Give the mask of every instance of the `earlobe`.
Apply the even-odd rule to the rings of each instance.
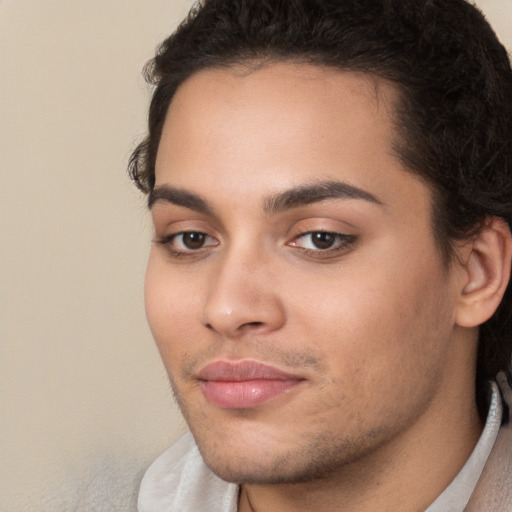
[[[456,314],[456,324],[462,327],[475,327],[485,322],[494,314],[500,303],[510,280],[512,249],[512,239],[510,231],[505,221],[498,217],[491,217],[484,225],[481,230],[471,242],[471,251],[464,264],[465,278],[458,302]]]

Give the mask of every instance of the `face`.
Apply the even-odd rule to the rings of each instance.
[[[180,406],[206,462],[221,478],[240,483],[297,482],[319,477],[359,460],[368,460],[414,429],[431,427],[447,392],[446,382],[457,358],[453,321],[457,291],[451,271],[444,267],[432,233],[430,189],[402,166],[393,152],[394,132],[392,116],[396,93],[392,85],[366,75],[282,62],[254,70],[206,70],[197,73],[180,86],[170,106],[159,147],[156,166],[156,186],[151,198],[155,234],[146,275],[146,305],[148,319]]]

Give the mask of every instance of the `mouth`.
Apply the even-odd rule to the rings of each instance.
[[[228,409],[247,409],[256,407],[280,395],[288,393],[306,379],[296,375],[290,374],[272,366],[254,361],[230,361],[224,360],[209,364],[199,372],[198,377],[204,396],[215,406]]]

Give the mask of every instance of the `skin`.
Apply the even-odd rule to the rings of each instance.
[[[340,510],[365,511],[424,510],[453,479],[470,454],[482,430],[474,400],[474,379],[477,332],[473,326],[459,326],[460,298],[468,279],[464,249],[449,267],[444,264],[432,232],[430,187],[404,168],[392,150],[396,138],[392,114],[397,95],[393,85],[367,75],[288,63],[278,63],[255,69],[203,70],[182,83],[170,105],[157,156],[155,200],[151,208],[155,231],[146,277],[146,305],[148,319],[180,406],[207,465],[223,479],[241,484],[239,510],[320,511]],[[207,363],[220,360],[252,360],[269,364],[304,379],[290,391],[251,409],[224,409],[207,401],[196,375]],[[346,183],[369,195],[362,197],[334,197],[289,204],[268,200],[289,190],[326,182]],[[310,232],[337,233],[329,250],[316,247]],[[205,233],[204,241],[194,246],[183,232]],[[193,202],[165,192],[171,187],[192,194]]]

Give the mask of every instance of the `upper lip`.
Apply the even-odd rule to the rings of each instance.
[[[199,371],[197,376],[199,380],[210,381],[214,381],[239,382],[251,380],[303,380],[303,378],[289,373],[267,364],[255,361],[245,360],[239,361],[221,360],[209,364]]]

